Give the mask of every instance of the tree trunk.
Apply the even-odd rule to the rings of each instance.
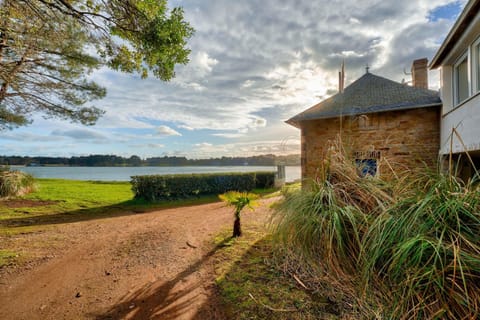
[[[233,232],[233,237],[240,237],[242,233],[241,228],[240,220],[240,216],[238,215],[236,215],[234,223]]]

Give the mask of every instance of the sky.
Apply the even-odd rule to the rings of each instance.
[[[272,153],[278,155],[300,153],[300,130],[283,123],[289,118],[336,93],[338,88],[338,71],[345,60],[346,85],[363,76],[367,63],[372,73],[397,81],[412,81],[408,73],[414,59],[426,57],[431,60],[466,3],[466,0],[344,0],[340,1],[282,0],[169,0],[169,6],[183,6],[186,20],[197,30],[189,42],[191,52],[189,65],[177,67],[175,80],[163,82],[153,77],[142,79],[136,75],[120,73],[101,68],[92,75],[93,80],[107,89],[107,96],[93,104],[107,112],[94,126],[84,126],[56,119],[43,119],[41,115],[35,115],[33,123],[26,127],[0,132],[0,155],[45,156],[74,156],[96,154],[137,155],[143,158],[159,156],[185,156],[189,158],[203,158],[227,156],[252,156]],[[431,89],[439,90],[439,71],[431,71],[429,80]]]

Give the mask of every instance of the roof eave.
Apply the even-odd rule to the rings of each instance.
[[[297,128],[301,129],[301,122],[304,121],[322,120],[331,119],[337,118],[341,116],[352,116],[364,114],[383,113],[387,112],[402,111],[406,110],[426,108],[435,107],[442,107],[442,101],[437,103],[411,106],[400,107],[392,109],[380,110],[370,110],[372,111],[365,110],[357,112],[353,112],[341,114],[332,115],[328,116],[321,116],[309,118],[299,119],[292,118],[284,122]]]
[[[442,63],[446,57],[449,51],[453,48],[454,42],[458,40],[458,39],[468,26],[469,23],[466,24],[464,23],[467,18],[472,18],[478,11],[480,7],[480,0],[475,0],[468,2],[464,9],[449,32],[447,36],[433,58],[430,63],[429,68],[434,69],[438,68]]]
[[[300,122],[293,118],[290,119],[285,121],[285,123],[286,123],[299,129],[301,129]]]

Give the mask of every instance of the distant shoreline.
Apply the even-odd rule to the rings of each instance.
[[[95,167],[99,168],[104,167],[106,168],[111,167],[119,167],[117,168],[126,167],[140,167],[153,168],[158,167],[162,168],[175,167],[270,167],[279,165],[275,164],[269,165],[271,164],[261,165],[220,165],[213,164],[195,165],[189,165],[191,164],[183,165],[158,165],[154,166],[150,165],[49,165],[7,165],[11,168],[34,167],[68,167],[73,168],[80,167]],[[300,166],[294,164],[286,164],[285,166],[293,167]]]
[[[11,167],[11,169],[25,172],[31,174],[37,178],[53,178],[79,180],[122,181],[130,181],[132,176],[145,175],[194,174],[219,173],[248,172],[277,172],[277,167],[273,165],[269,166],[207,166],[202,166],[19,166]],[[286,166],[286,182],[294,181],[301,178],[301,166]]]
[[[0,156],[0,165],[36,167],[194,167],[243,166],[275,166],[279,164],[294,166],[299,166],[301,163],[300,154],[295,154],[282,156],[278,156],[271,154],[246,157],[222,157],[203,159],[190,159],[185,157],[175,156],[152,157],[143,159],[137,156],[124,157],[113,155],[100,155],[78,156],[67,157],[19,156]]]

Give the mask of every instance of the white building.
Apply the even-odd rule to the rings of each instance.
[[[459,17],[431,62],[430,69],[440,69],[441,87],[441,98],[443,102],[441,126],[440,153],[448,159],[448,155],[453,154],[453,158],[461,164],[461,176],[471,176],[474,170],[468,155],[472,158],[476,168],[480,170],[480,0],[470,0]]]

